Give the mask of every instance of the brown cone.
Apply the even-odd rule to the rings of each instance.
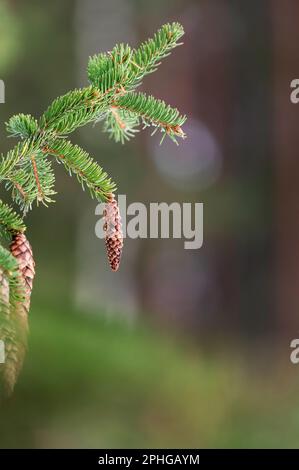
[[[28,315],[30,304],[30,300],[33,283],[33,281],[35,274],[35,263],[33,257],[32,249],[29,242],[26,237],[24,233],[17,233],[13,238],[12,242],[10,246],[10,250],[13,256],[17,259],[21,273],[24,284],[25,296],[23,305],[25,308]]]
[[[105,207],[104,214],[105,220],[104,227],[105,233],[106,231],[105,241],[108,259],[112,270],[116,272],[119,268],[123,245],[123,237],[121,220],[119,208],[116,200],[114,195],[111,193],[109,197],[108,201]]]

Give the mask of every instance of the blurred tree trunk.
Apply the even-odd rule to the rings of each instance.
[[[203,202],[205,206],[204,225],[205,238],[203,247],[199,250],[184,250],[183,241],[165,240],[141,240],[140,248],[139,264],[137,268],[137,277],[139,284],[140,303],[143,311],[148,312],[156,322],[191,331],[196,336],[219,328],[231,331],[237,324],[239,297],[239,288],[237,268],[237,253],[234,240],[225,234],[221,222],[215,223],[221,202],[213,206],[213,193],[220,195],[221,187],[229,173],[231,162],[230,141],[231,137],[230,128],[232,121],[231,33],[229,27],[231,8],[226,1],[210,1],[208,2],[196,2],[185,7],[184,16],[174,12],[174,18],[180,17],[186,31],[183,48],[177,50],[170,60],[164,63],[157,74],[149,76],[144,86],[153,91],[154,95],[172,102],[189,117],[185,127],[187,134],[193,130],[196,137],[202,125],[221,150],[220,158],[225,157],[226,163],[223,173],[213,188],[209,184],[203,188],[200,178],[193,188],[188,187],[188,180],[181,179],[181,184],[176,186],[171,180],[166,178],[154,162],[153,151],[154,143],[150,144],[146,132],[142,137],[144,144],[147,168],[147,179],[143,182],[142,201],[194,201]],[[188,146],[196,145],[190,137],[180,145],[181,158],[188,160]],[[200,135],[196,157],[198,162],[205,162],[204,140]],[[145,30],[148,23],[153,24],[155,20],[155,12],[149,10],[140,29]],[[153,194],[153,181],[157,182]]]
[[[299,2],[287,1],[283,3],[278,0],[272,0],[274,43],[274,130],[275,164],[277,204],[276,221],[276,291],[275,296],[277,304],[277,313],[279,332],[289,333],[298,336],[299,316],[299,191],[299,158],[298,154],[299,142],[299,105],[292,104],[290,100],[290,82],[295,78],[299,78],[298,55],[298,32]]]

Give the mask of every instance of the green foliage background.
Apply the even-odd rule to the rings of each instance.
[[[108,448],[137,448],[262,447],[296,447],[299,428],[298,397],[289,391],[296,385],[290,377],[291,367],[281,384],[280,367],[274,366],[270,374],[264,374],[263,365],[257,370],[253,367],[257,358],[254,354],[241,357],[227,351],[213,355],[200,352],[190,341],[182,340],[178,343],[177,338],[155,332],[147,325],[140,326],[132,331],[117,322],[107,322],[72,311],[33,308],[30,349],[22,376],[16,393],[1,409],[1,426],[0,433],[1,447]]]

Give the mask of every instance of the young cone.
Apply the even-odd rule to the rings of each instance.
[[[119,208],[116,200],[114,194],[111,193],[106,204],[104,212],[105,221],[104,226],[104,231],[106,232],[105,239],[107,254],[110,266],[113,271],[117,271],[119,267],[122,252],[123,244],[123,237],[121,220]]]

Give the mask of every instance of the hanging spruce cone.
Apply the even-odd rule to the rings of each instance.
[[[28,315],[30,304],[30,298],[32,289],[32,285],[35,272],[35,265],[31,247],[26,237],[23,233],[18,233],[14,235],[10,248],[11,253],[17,260],[21,275],[21,285],[23,301],[19,302],[12,306],[9,306],[8,311],[2,326],[2,332],[5,343],[5,362],[2,366],[2,374],[6,396],[11,394],[19,374],[22,368],[27,346],[28,322]],[[6,288],[4,284],[0,282],[0,293]]]
[[[118,270],[120,263],[123,245],[123,237],[121,219],[118,205],[116,200],[114,194],[111,193],[106,204],[104,212],[105,222],[104,221],[105,241],[107,254],[111,269],[114,271]]]
[[[10,250],[13,256],[17,259],[21,273],[24,285],[24,290],[25,298],[22,307],[24,307],[26,311],[25,313],[28,314],[30,306],[30,300],[33,283],[35,272],[35,263],[33,257],[32,249],[29,242],[26,237],[25,234],[20,232],[14,235],[12,242],[10,246]]]

